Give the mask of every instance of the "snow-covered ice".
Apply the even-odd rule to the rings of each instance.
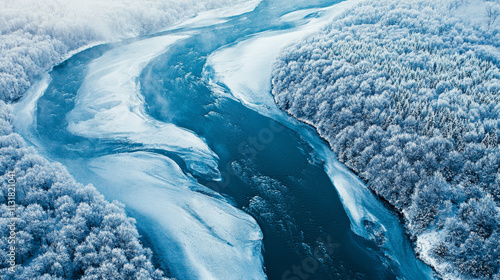
[[[309,16],[320,13],[323,11],[327,10],[327,8],[313,8],[311,9],[304,9],[288,13],[280,17],[279,20],[282,22],[297,22],[304,19]]]
[[[228,21],[232,17],[253,11],[257,7],[261,0],[250,0],[242,2],[226,7],[219,8],[201,12],[194,17],[166,29],[164,30],[169,30],[187,27],[191,28],[204,27],[224,23]]]
[[[187,36],[171,36],[167,35],[144,40],[110,50],[90,64],[87,75],[79,90],[76,98],[75,107],[67,116],[69,125],[68,130],[74,134],[88,138],[117,139],[134,144],[141,144],[146,148],[160,149],[178,153],[193,173],[208,176],[217,180],[220,175],[217,169],[217,155],[208,147],[204,141],[192,132],[169,123],[160,122],[150,117],[145,111],[137,80],[142,70],[149,61],[166,51],[168,46]]]
[[[292,30],[264,32],[244,41],[223,48],[216,52],[207,59],[204,76],[211,85],[214,93],[231,97],[248,107],[256,110],[262,114],[273,118],[297,131],[313,146],[319,157],[325,161],[325,168],[337,191],[351,223],[352,230],[358,235],[368,239],[374,239],[373,233],[368,230],[364,224],[368,221],[376,225],[383,233],[388,241],[383,246],[387,255],[398,263],[403,275],[423,277],[429,279],[433,278],[431,269],[416,259],[397,217],[388,210],[384,206],[356,176],[337,160],[334,154],[324,142],[301,124],[278,109],[271,93],[271,75],[273,62],[281,50],[288,45],[317,31],[334,18],[361,1],[354,0],[340,3],[327,8],[298,11],[282,16],[282,21],[301,20],[314,13],[319,16],[309,18],[307,23]],[[224,85],[228,88],[229,92],[223,89]]]
[[[168,157],[148,152],[134,152],[106,156],[92,159],[88,165],[89,170],[102,179],[99,189],[109,199],[115,199],[123,202],[139,221],[138,226],[148,234],[158,252],[163,255],[173,273],[186,279],[265,279],[261,250],[262,244],[262,234],[256,222],[248,215],[232,206],[224,199],[196,182],[193,177],[185,175],[178,165]],[[89,65],[88,73],[78,92],[74,109],[67,116],[70,132],[87,138],[120,139],[125,142],[140,144],[146,149],[160,149],[175,153],[181,157],[193,173],[207,175],[214,179],[221,177],[217,168],[218,157],[203,140],[192,132],[169,123],[161,122],[149,116],[145,111],[143,100],[139,90],[138,77],[147,63],[167,50],[170,45],[187,37],[166,35],[140,41],[112,49]]]
[[[303,38],[308,35],[316,32],[330,21],[348,8],[357,4],[361,0],[350,0],[328,7],[329,8],[300,10],[282,16],[281,19],[285,21],[301,19],[315,12],[321,11],[318,17],[311,17],[308,22],[294,29],[282,31],[275,31],[263,32],[251,38],[230,46],[223,48],[209,56],[205,70],[205,77],[213,86],[217,92],[222,92],[217,87],[217,83],[226,85],[235,99],[242,101],[245,105],[255,109],[259,107],[274,108],[275,104],[272,95],[269,94],[271,89],[271,75],[273,62],[281,50],[288,45]]]
[[[208,193],[213,191],[199,184],[191,177],[186,176],[174,161],[166,157],[148,152],[136,152],[128,154],[118,154],[92,159],[89,165],[90,170],[103,180],[101,191],[109,199],[115,199],[127,204],[127,210],[132,212],[139,222],[137,226],[147,225],[147,228],[142,228],[143,232],[147,232],[147,238],[154,240],[154,246],[168,264],[174,275],[183,279],[266,279],[262,266],[262,234],[258,225],[252,217],[222,200],[191,190],[198,189]]]
[[[45,72],[45,74],[41,76],[39,80],[28,90],[20,101],[14,104],[14,111],[16,112],[15,116],[14,125],[17,131],[24,135],[32,135],[28,130],[32,128],[36,123],[35,115],[37,111],[37,103],[39,99],[44,93],[48,87],[50,83],[51,79],[49,74]],[[33,136],[27,140],[31,142],[36,142]]]

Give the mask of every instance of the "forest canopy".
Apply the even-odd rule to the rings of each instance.
[[[330,144],[340,160],[359,175],[375,193],[390,203],[404,216],[407,230],[416,243],[421,258],[447,277],[456,278],[499,279],[500,275],[500,54],[500,35],[498,25],[492,24],[485,10],[483,24],[473,24],[452,15],[457,7],[428,1],[395,1],[366,1],[345,13],[320,32],[286,49],[275,63],[272,82],[272,92],[279,106],[295,117],[313,125]],[[498,3],[489,1],[485,7],[498,10]]]
[[[0,120],[0,171],[2,183],[0,190],[0,273],[4,280],[15,279],[163,279],[163,272],[155,269],[151,261],[152,253],[141,244],[134,220],[126,216],[123,205],[117,202],[110,203],[91,185],[85,186],[76,182],[61,164],[49,162],[40,156],[31,148],[27,148],[22,138],[13,132],[12,117],[6,104],[0,100],[0,111],[5,119]],[[10,246],[16,247],[16,267],[10,271]],[[10,192],[15,193],[16,206],[13,213],[7,203]],[[9,226],[15,217],[15,243],[8,242],[11,231]],[[9,181],[15,181],[15,190],[9,190]]]

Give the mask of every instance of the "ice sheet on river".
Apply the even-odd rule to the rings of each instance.
[[[205,77],[217,92],[224,93],[218,87],[217,83],[223,84],[231,90],[232,97],[255,109],[263,106],[269,109],[275,109],[274,99],[270,93],[271,87],[271,75],[273,62],[282,48],[310,34],[316,32],[330,21],[337,15],[343,12],[346,8],[351,7],[361,1],[357,0],[350,0],[325,8],[310,9],[295,11],[282,16],[280,20],[286,22],[292,21],[303,24],[293,29],[281,31],[267,31],[233,45],[221,49],[215,52],[208,57],[205,69]]]
[[[121,201],[138,221],[137,225],[151,242],[160,258],[175,276],[186,279],[264,279],[262,252],[262,234],[255,220],[248,215],[232,206],[219,196],[196,182],[192,176],[186,175],[172,159],[158,153],[142,151],[110,155],[91,159],[85,163],[89,171],[97,175],[100,181],[98,188],[107,198]],[[87,75],[78,92],[74,108],[68,115],[69,131],[79,136],[119,141],[129,144],[140,144],[143,150],[164,150],[179,155],[186,163],[191,172],[215,179],[220,176],[217,168],[218,158],[203,140],[192,132],[169,123],[160,122],[147,114],[137,81],[140,74],[149,61],[166,51],[167,47],[187,36],[161,36],[132,43],[112,49],[90,64]]]
[[[403,275],[411,279],[427,279],[432,278],[432,270],[416,259],[397,217],[388,210],[384,206],[355,175],[343,165],[337,161],[334,154],[320,138],[302,125],[278,109],[271,94],[271,74],[274,61],[282,48],[318,30],[334,17],[360,1],[354,0],[340,3],[329,8],[313,9],[293,12],[282,17],[282,21],[302,21],[314,14],[311,19],[303,25],[292,30],[264,32],[234,45],[225,47],[211,55],[207,60],[204,75],[206,79],[211,85],[214,93],[219,94],[238,100],[248,107],[256,110],[262,114],[274,118],[298,132],[312,145],[320,158],[325,161],[325,169],[336,188],[345,210],[350,219],[353,232],[367,239],[375,240],[384,236],[386,241],[383,246],[388,257],[394,261]]]
[[[224,7],[201,12],[194,17],[168,28],[165,30],[170,30],[187,27],[192,28],[202,27],[224,23],[228,21],[232,17],[253,11],[259,4],[262,0],[247,0],[239,3],[228,7]]]
[[[191,177],[186,176],[178,166],[169,158],[149,152],[134,152],[134,153],[111,155],[93,159],[89,163],[90,169],[104,181],[100,190],[106,197],[116,199],[127,205],[126,209],[134,214],[139,227],[148,239],[154,240],[154,245],[162,260],[168,262],[169,269],[180,279],[211,279],[218,280],[262,279],[266,278],[262,268],[263,260],[261,250],[262,234],[259,227],[253,218],[222,200],[191,190],[197,189],[207,193],[213,192],[198,183]]]
[[[159,122],[146,114],[142,98],[139,91],[139,85],[136,81],[142,70],[148,62],[165,51],[166,47],[187,36],[160,36],[112,49],[89,65],[88,73],[78,92],[74,109],[68,114],[67,118],[69,125],[68,130],[74,134],[89,138],[94,138],[119,140],[131,144],[140,144],[149,149],[158,149],[176,153],[185,161],[188,168],[195,174],[217,179],[220,175],[217,169],[217,155],[207,146],[205,142],[192,132],[169,123]]]

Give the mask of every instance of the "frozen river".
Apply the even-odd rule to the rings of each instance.
[[[79,181],[94,184],[108,200],[117,200],[125,204],[129,215],[135,218],[144,242],[153,249],[155,262],[172,277],[187,279],[429,279],[430,269],[417,260],[397,216],[378,201],[359,179],[336,160],[334,155],[313,129],[278,110],[270,93],[272,63],[281,48],[315,31],[355,2],[309,1],[283,1],[264,0],[246,2],[236,6],[207,12],[156,34],[91,48],[74,55],[45,76],[16,107],[18,131],[47,157],[62,162]]]

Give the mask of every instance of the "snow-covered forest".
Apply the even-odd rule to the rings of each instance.
[[[460,1],[448,2],[426,1],[373,0],[364,2],[345,13],[320,32],[286,49],[275,64],[272,83],[272,91],[279,106],[295,117],[314,126],[330,144],[340,160],[359,175],[375,193],[391,204],[404,218],[407,230],[414,241],[421,258],[436,269],[446,279],[500,279],[500,17],[500,4],[496,1]]]
[[[133,219],[127,217],[122,205],[117,202],[108,203],[92,185],[85,186],[76,182],[61,164],[49,162],[37,154],[32,148],[28,148],[20,136],[13,132],[10,108],[0,100],[0,111],[2,115],[0,122],[0,168],[2,184],[0,200],[0,254],[0,273],[4,279],[163,279],[163,272],[155,269],[151,262],[152,253],[139,242],[139,236]],[[16,242],[17,264],[15,271],[10,271],[10,238],[11,210],[8,206],[8,179],[17,180],[15,214],[17,218],[16,223]]]
[[[2,182],[0,190],[0,274],[3,279],[163,279],[163,272],[156,270],[151,262],[152,252],[140,243],[139,236],[133,220],[126,216],[123,205],[106,201],[92,185],[84,186],[76,182],[62,165],[48,161],[27,145],[13,129],[12,103],[20,99],[37,77],[65,59],[73,52],[93,45],[148,33],[169,26],[184,17],[191,16],[200,11],[222,6],[239,1],[225,0],[181,1],[161,1],[157,0],[137,1],[108,0],[104,1],[68,1],[0,0],[0,175]],[[9,226],[12,216],[7,203],[9,198],[8,183],[12,171],[16,174],[16,213],[17,263],[15,273],[9,271]]]
[[[34,80],[36,76],[57,64],[67,57],[70,52],[99,43],[108,42],[149,33],[168,26],[185,17],[191,16],[200,11],[223,6],[240,1],[234,0],[205,0],[201,1],[187,0],[170,0],[166,1],[154,0],[139,1],[129,0],[82,1],[72,0],[67,1],[61,0],[40,1],[34,0],[0,0],[0,21],[0,98],[7,101],[19,99]]]
[[[269,128],[258,129],[264,119],[250,110],[241,115],[242,105],[211,98],[226,91],[241,96],[239,89],[205,90],[200,73],[195,73],[214,53],[225,54],[217,66],[233,80],[251,81],[259,70],[269,87],[269,76],[258,62],[239,67],[239,55],[245,63],[254,59],[237,46],[242,43],[271,64],[280,44],[270,45],[277,38],[291,41],[296,35],[274,33],[293,30],[310,34],[331,17],[320,1],[291,1],[286,14],[278,11],[282,2],[237,0],[45,0],[0,0],[0,279],[163,279],[180,276],[186,279],[239,279],[241,274],[253,279],[280,276],[287,247],[262,246],[263,236],[260,228],[278,232],[280,227],[291,233],[282,240],[294,240],[294,233],[315,240],[315,230],[306,234],[302,230],[317,227],[326,234],[331,218],[316,220],[306,206],[318,203],[314,196],[303,207],[305,219],[302,225],[291,205],[305,197],[300,190],[292,196],[295,179],[288,176],[291,168],[263,168],[269,161],[241,168],[240,187],[234,179],[230,186],[246,197],[244,186],[258,186],[259,193],[243,209],[259,219],[259,224],[235,206],[237,199],[205,189],[193,174],[207,166],[221,172],[223,159],[237,170],[230,153],[239,143],[232,133],[252,144],[256,132],[260,139]],[[273,65],[272,93],[279,107],[296,118],[315,127],[341,161],[362,179],[371,192],[359,181],[359,187],[375,200],[375,194],[399,214],[418,256],[445,279],[500,279],[500,0],[346,0],[350,10],[337,14],[324,29],[284,49]],[[50,158],[52,152],[45,150],[38,124],[53,116],[65,126],[69,116],[81,122],[88,104],[92,112],[124,107],[82,129],[84,137],[102,136],[103,142],[127,133],[141,140],[151,137],[146,153],[169,141],[156,156],[116,157],[114,149],[104,161],[96,156],[89,166],[111,177],[127,173],[131,176],[86,186],[73,179],[84,180],[67,164],[52,162],[40,155],[32,144]],[[226,17],[213,10],[150,40],[126,40],[87,65],[86,71],[106,70],[80,82],[77,92],[61,95],[64,105],[45,112],[40,104],[55,104],[62,90],[31,97],[37,81],[57,65],[84,49],[100,44],[119,41],[163,30],[202,11],[225,6]],[[279,156],[298,147],[301,152],[277,162],[293,161],[292,167],[313,169],[297,176],[297,182],[325,166],[321,164],[334,156],[294,162],[296,156],[308,153],[293,138],[273,134],[287,149],[280,150],[270,141],[256,150]],[[142,180],[131,182],[138,188],[148,183],[152,189],[170,187],[167,192],[150,192],[139,200],[109,197],[101,185],[123,186],[131,178],[148,174]],[[416,259],[396,217],[397,234],[386,234],[396,227],[373,231],[376,238],[405,242],[404,258]],[[124,113],[148,111],[151,107],[173,114],[160,122],[155,114],[132,124]],[[148,228],[132,205],[106,201],[114,199],[148,206],[144,220],[156,218],[162,227]],[[368,227],[376,223],[363,218],[376,215],[351,198],[348,209],[359,207],[358,223]],[[14,119],[19,103],[34,118],[24,128]],[[414,267],[378,244],[383,252],[402,270]],[[157,63],[156,57],[169,45],[178,60]],[[179,32],[189,42],[185,50],[164,38]],[[278,112],[268,90],[259,90],[270,101],[262,107]],[[257,167],[277,175],[261,181]],[[142,87],[153,77],[162,84],[160,88]],[[80,105],[80,114],[65,114],[72,103]],[[168,110],[167,102],[177,102],[188,109]],[[184,155],[193,156],[197,164],[183,166]],[[284,203],[271,207],[264,195],[271,196]],[[339,258],[340,270],[358,269]],[[150,158],[166,157],[162,164],[146,164]],[[289,244],[310,248],[313,242],[293,241]],[[137,229],[155,231],[156,235],[141,237]],[[343,199],[339,186],[331,186],[332,193]],[[195,143],[211,157],[200,158]],[[225,143],[210,134],[214,132],[230,139]],[[159,136],[156,128],[176,127]],[[54,131],[48,121],[43,128],[48,135]],[[304,190],[321,194],[319,190],[304,184]],[[328,277],[347,278],[336,272],[328,272]],[[122,191],[130,197],[138,195],[129,189]],[[33,128],[33,139],[22,133]],[[365,264],[378,270],[380,262]],[[119,145],[132,144],[117,137]],[[178,92],[164,88],[179,85]],[[191,121],[206,124],[202,130]],[[131,165],[142,165],[135,174]],[[278,264],[269,267],[269,256]],[[326,204],[338,203],[342,203],[326,198]],[[195,46],[208,43],[202,51]],[[96,107],[94,99],[105,100]],[[289,23],[275,23],[288,17]],[[309,279],[319,278],[312,271]],[[256,14],[248,12],[258,6]]]

